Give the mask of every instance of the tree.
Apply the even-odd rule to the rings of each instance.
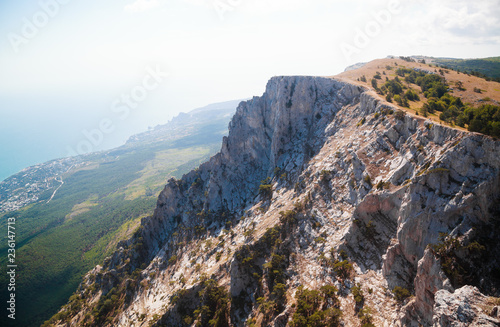
[[[398,105],[402,106],[403,104],[403,102],[401,96],[398,94],[397,93],[394,97],[394,99]]]
[[[406,91],[405,96],[408,100],[413,101],[419,101],[420,99],[417,93],[414,91],[410,89]]]
[[[260,185],[259,188],[259,194],[263,196],[261,197],[268,198],[272,198],[273,192],[273,188],[271,183],[270,185],[270,179],[269,177],[264,180],[262,180]]]
[[[457,88],[461,91],[464,91],[465,89],[463,86],[463,82],[461,81],[457,81],[455,84]]]
[[[397,110],[395,113],[395,118],[399,119],[400,120],[404,120],[405,116],[406,116],[405,112],[401,110]]]
[[[329,327],[340,326],[341,321],[340,320],[342,313],[339,308],[340,303],[336,295],[337,289],[334,287],[329,285],[321,287],[320,291],[316,290],[309,290],[300,286],[296,294],[297,303],[296,310],[292,317],[290,324],[293,327],[313,326],[316,327]]]
[[[401,94],[403,90],[403,86],[400,82],[399,79],[395,78],[396,79],[390,80],[385,82],[384,86],[387,88],[388,92],[394,95],[399,94]]]
[[[392,291],[396,300],[397,301],[401,303],[404,302],[405,299],[411,296],[410,292],[405,288],[398,286],[396,286]]]

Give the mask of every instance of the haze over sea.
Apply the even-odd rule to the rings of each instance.
[[[122,145],[132,135],[146,130],[148,127],[167,122],[169,117],[159,118],[149,116],[147,110],[140,112],[132,113],[127,120],[121,121],[117,115],[111,112],[105,102],[98,99],[84,101],[61,97],[57,99],[40,96],[20,97],[8,96],[1,96],[0,104],[0,181],[18,172],[27,167],[58,158],[67,157],[70,153],[70,149],[77,151],[79,143],[86,140],[82,132],[84,130],[91,131],[97,129],[102,119],[108,119],[113,122],[114,132],[107,134],[103,134],[102,142],[96,146],[92,146],[92,151],[98,151],[112,148]]]

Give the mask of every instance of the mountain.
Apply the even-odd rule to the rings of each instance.
[[[129,238],[140,224],[141,218],[153,214],[157,197],[170,177],[179,178],[212,156],[220,147],[222,136],[227,135],[227,127],[239,101],[230,101],[180,114],[167,124],[158,126],[144,133],[132,136],[126,144],[116,149],[69,158],[58,159],[27,168],[0,183],[0,202],[1,228],[7,230],[8,219],[15,220],[15,233],[17,274],[16,285],[16,302],[17,314],[14,326],[35,326],[50,318],[75,290],[86,272],[113,252],[120,240]],[[1,266],[7,266],[8,233],[3,233],[0,238]],[[9,326],[13,321],[2,315],[1,326]],[[7,274],[1,274],[2,285],[8,285]],[[7,301],[8,292],[2,292],[2,300]]]
[[[449,73],[440,74],[428,65],[397,59],[375,61],[335,77],[274,77],[268,82],[265,93],[239,105],[219,152],[209,160],[182,177],[170,179],[159,196],[153,215],[143,218],[140,227],[128,240],[120,242],[112,255],[88,273],[68,303],[44,326],[454,326],[498,326],[500,322],[500,239],[500,142],[492,137],[466,130],[473,121],[464,122],[464,127],[453,127],[422,108],[431,103],[433,92],[439,91],[459,108],[475,117],[475,107],[459,103],[443,86]],[[387,85],[372,87],[367,78],[387,76]],[[400,95],[402,105],[386,100],[395,98]],[[472,85],[480,80],[470,76],[468,80]],[[411,109],[420,102],[421,110]],[[498,84],[488,84],[492,91]]]

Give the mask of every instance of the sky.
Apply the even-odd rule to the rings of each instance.
[[[455,1],[409,0],[135,0],[26,0],[12,1],[0,0],[0,180],[27,166],[55,158],[120,146],[131,135],[166,122],[180,112],[185,112],[212,103],[261,95],[269,78],[278,75],[311,75],[330,76],[341,72],[350,65],[392,55],[423,55],[439,57],[480,58],[500,55],[500,0]]]

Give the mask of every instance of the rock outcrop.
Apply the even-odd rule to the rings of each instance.
[[[484,304],[488,302],[484,295],[480,293],[477,288],[470,286],[465,286],[452,293],[446,290],[440,290],[435,293],[434,315],[433,320],[433,326],[499,326],[498,315],[494,313],[495,311],[487,310]]]
[[[219,153],[180,180],[170,180],[160,195],[154,215],[143,219],[141,227],[130,241],[121,243],[116,253],[100,267],[87,275],[79,290],[79,311],[72,301],[61,311],[72,313],[65,320],[69,325],[168,326],[187,326],[205,324],[242,326],[251,325],[286,326],[297,317],[297,296],[304,288],[318,290],[327,284],[338,289],[334,300],[324,299],[325,315],[343,312],[340,318],[346,327],[371,322],[378,326],[464,326],[468,324],[499,326],[500,320],[494,312],[495,300],[487,296],[500,296],[498,273],[500,264],[497,237],[499,229],[500,143],[488,137],[433,124],[419,117],[411,116],[382,101],[371,91],[360,86],[335,79],[315,77],[274,77],[269,82],[264,95],[240,104]]]

